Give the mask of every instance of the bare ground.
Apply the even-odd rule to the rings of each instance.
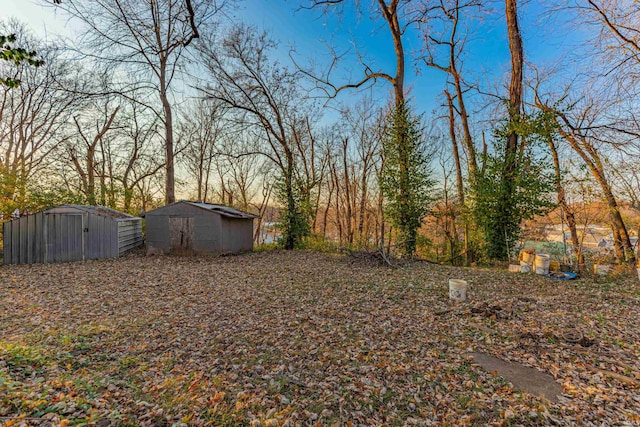
[[[129,256],[122,259],[50,265],[2,266],[0,272],[0,423],[7,425],[266,425],[635,425],[640,423],[640,292],[636,278],[623,276],[567,282],[484,269],[463,269],[416,263],[394,269],[332,254],[269,252],[220,258],[188,258]],[[516,389],[502,378],[483,370],[469,359],[470,352],[483,352],[552,374],[564,391],[556,404]],[[447,279],[465,278],[470,284],[468,303],[452,303],[448,298]]]

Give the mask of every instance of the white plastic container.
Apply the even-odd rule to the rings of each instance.
[[[532,270],[532,265],[524,261],[520,261],[520,272],[523,273],[530,273]]]
[[[548,254],[536,254],[535,259],[535,273],[540,275],[544,275],[549,273],[549,269],[550,259]]]
[[[640,268],[637,268],[637,274],[640,281]]]
[[[465,280],[457,279],[449,279],[449,293],[450,299],[457,301],[462,301],[466,300],[467,283]]]
[[[602,265],[600,264],[594,264],[594,273],[595,275],[604,276],[608,275],[611,269],[611,265],[607,264]]]
[[[514,264],[510,264],[507,271],[515,273],[520,273],[521,271],[521,266],[519,265]]]

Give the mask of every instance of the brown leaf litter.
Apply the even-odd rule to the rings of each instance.
[[[318,253],[266,252],[226,257],[157,257],[129,256],[121,259],[47,265],[2,266],[0,270],[0,418],[2,425],[247,425],[251,426],[310,425],[632,425],[640,423],[640,365],[639,290],[635,279],[625,278],[597,283],[587,279],[561,283],[533,275],[412,263],[394,268],[350,261],[348,257]],[[550,374],[563,391],[556,404],[517,389],[494,372],[487,372],[468,358],[469,352],[480,352]],[[467,279],[469,301],[455,304],[448,299],[448,278]]]

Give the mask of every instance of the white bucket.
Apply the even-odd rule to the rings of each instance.
[[[531,264],[524,261],[520,261],[520,272],[523,273],[530,273],[532,270]]]
[[[605,264],[606,265],[594,264],[594,273],[595,275],[604,276],[608,275],[611,269],[611,265]]]
[[[455,279],[449,279],[449,293],[450,299],[457,301],[463,301],[466,299],[467,283],[465,280]]]
[[[514,264],[510,264],[508,268],[508,271],[514,273],[520,273],[521,271],[521,266],[519,265]]]
[[[549,269],[550,259],[548,254],[536,254],[535,259],[535,273],[540,275],[544,275],[549,273]]]

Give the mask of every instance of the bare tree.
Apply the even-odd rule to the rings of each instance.
[[[267,230],[263,227],[264,223],[274,222],[269,217],[269,212],[274,210],[270,209],[270,205],[273,189],[273,178],[266,167],[264,173],[262,176],[260,192],[260,197],[254,197],[251,203],[254,212],[256,212],[258,216],[255,227],[254,234],[254,243],[261,244],[265,243],[266,235]]]
[[[581,248],[581,243],[578,236],[576,219],[574,210],[569,204],[567,200],[563,176],[557,144],[553,137],[549,137],[547,141],[553,158],[556,185],[557,201],[563,213],[570,231],[571,241],[577,252],[577,259],[578,265],[584,265],[584,259]]]
[[[354,238],[359,246],[367,247],[376,230],[372,216],[377,215],[376,202],[372,197],[376,192],[375,171],[376,163],[380,162],[382,131],[384,112],[374,104],[370,98],[364,97],[361,103],[342,111],[342,128],[336,138],[337,143],[332,156],[334,163],[338,158],[340,164],[331,168],[333,173],[339,172],[342,177],[335,182],[343,184],[335,190],[343,195],[343,210],[342,215],[344,219],[347,239],[350,244],[354,243]]]
[[[619,260],[623,260],[631,264],[635,263],[635,257],[626,226],[621,214],[618,201],[613,191],[605,166],[602,155],[603,149],[607,145],[603,141],[602,126],[598,126],[598,107],[593,102],[587,102],[584,108],[571,116],[536,97],[536,105],[552,117],[562,137],[582,160],[598,183],[609,209],[609,216],[613,230],[616,255]]]
[[[301,136],[309,131],[308,118],[299,88],[297,74],[273,62],[269,56],[275,45],[265,34],[257,34],[253,29],[242,26],[233,28],[222,44],[222,49],[217,48],[218,40],[209,40],[201,45],[201,53],[212,81],[204,90],[205,96],[223,103],[243,118],[243,123],[259,132],[264,143],[256,152],[265,156],[272,161],[281,174],[281,198],[285,206],[285,248],[293,249],[307,232],[308,218],[307,206],[309,193],[308,183],[300,182],[301,163],[304,168],[304,153]],[[313,138],[308,142],[313,143]]]
[[[18,65],[3,61],[0,65],[3,74],[21,82],[16,88],[0,87],[0,202],[3,206],[2,210],[13,209],[24,204],[29,185],[49,166],[50,155],[65,139],[64,129],[73,110],[80,98],[72,93],[87,83],[75,66],[64,59],[62,51],[56,47],[39,42],[32,37],[25,27],[15,22],[2,23],[3,32],[19,34],[18,43],[28,49],[37,49],[45,63],[37,68],[22,64]]]
[[[453,90],[446,89],[445,94],[448,102],[450,126],[450,135],[455,138],[452,132],[455,127],[454,110],[461,121],[463,135],[462,142],[466,150],[469,174],[470,177],[474,177],[478,170],[476,151],[470,128],[469,115],[466,104],[464,83],[460,69],[462,65],[461,57],[464,52],[467,34],[461,24],[462,16],[468,9],[481,7],[481,0],[438,0],[440,1],[423,9],[422,29],[426,54],[422,59],[426,65],[440,70],[446,73],[450,78],[449,84],[453,86]],[[459,200],[463,201],[464,197],[461,191],[460,183],[458,178],[458,192]],[[442,62],[437,58],[441,55],[447,59]],[[439,33],[434,31],[434,27],[440,28]],[[454,156],[459,157],[455,148]],[[460,162],[458,157],[456,163]]]
[[[460,209],[459,200],[450,197],[451,192],[450,177],[452,173],[456,168],[456,161],[455,156],[442,145],[438,153],[438,160],[442,173],[442,187],[431,214],[434,224],[436,228],[432,234],[433,243],[436,244],[436,254],[438,261],[459,264],[460,252],[460,241],[458,233],[457,218],[458,218]],[[440,251],[437,245],[443,245],[445,258],[440,258]],[[456,192],[458,192],[458,187],[456,183]],[[450,167],[453,161],[454,167]]]
[[[370,65],[364,62],[362,64],[364,76],[360,80],[339,85],[334,84],[330,79],[334,78],[330,75],[338,60],[336,55],[325,76],[320,78],[310,73],[330,97],[334,97],[343,90],[360,88],[370,83],[375,83],[380,79],[385,80],[392,85],[395,103],[396,107],[405,103],[405,90],[404,86],[406,61],[403,37],[407,28],[414,20],[414,13],[410,6],[411,1],[403,0],[371,0],[375,16],[382,18],[386,25],[392,38],[395,55],[395,72],[373,71]],[[333,13],[340,14],[348,1],[344,0],[310,0],[310,8],[322,8],[325,13]],[[356,9],[365,6],[359,2],[355,2]]]
[[[621,155],[620,158],[615,161],[611,158],[609,159],[613,164],[611,168],[611,173],[616,177],[615,182],[620,191],[624,194],[626,199],[630,201],[632,206],[636,211],[640,212],[640,165],[636,162],[629,162],[626,155]]]
[[[119,109],[119,106],[112,107],[107,99],[103,105],[94,105],[85,109],[85,117],[73,116],[74,127],[70,132],[77,137],[70,136],[65,143],[65,151],[68,158],[79,178],[80,190],[84,195],[89,205],[97,205],[96,190],[96,183],[97,175],[102,176],[104,181],[105,173],[104,168],[100,174],[99,164],[105,165],[106,161],[104,140],[107,133],[111,128]]]
[[[121,119],[117,135],[117,146],[113,150],[115,158],[110,160],[110,164],[115,164],[116,173],[112,175],[112,181],[119,181],[123,193],[122,210],[133,213],[134,208],[135,192],[142,182],[147,181],[153,182],[153,179],[164,166],[164,162],[155,155],[157,149],[161,148],[158,144],[158,118],[136,102],[130,102],[121,113]],[[138,204],[136,208],[144,210],[142,205]],[[143,199],[145,194],[140,194]]]
[[[243,129],[240,125],[226,131],[216,145],[215,157],[213,166],[218,175],[218,180],[216,189],[217,199],[229,205],[237,207],[243,210],[251,210],[254,198],[259,197],[260,190],[271,191],[272,187],[264,184],[260,189],[259,181],[265,177],[266,172],[265,158],[256,152],[259,148],[259,138],[263,135],[260,133],[256,134],[253,129]],[[266,194],[261,194],[266,198]]]
[[[391,35],[395,57],[395,72],[373,71],[370,65],[363,61],[364,75],[360,80],[337,86],[332,83],[330,74],[337,61],[336,56],[324,77],[315,79],[331,98],[344,90],[358,88],[375,83],[379,79],[385,80],[393,86],[394,109],[388,118],[395,123],[388,127],[396,131],[394,135],[389,134],[388,142],[382,148],[390,153],[397,153],[397,163],[387,161],[379,176],[382,180],[381,183],[395,181],[393,185],[386,186],[381,184],[392,221],[396,223],[401,242],[399,249],[403,256],[413,256],[415,251],[415,237],[427,205],[426,200],[420,200],[424,193],[423,189],[416,190],[419,179],[423,177],[425,186],[428,180],[424,170],[419,170],[422,166],[416,167],[418,163],[425,164],[414,143],[411,139],[412,131],[409,127],[413,120],[408,106],[405,102],[405,86],[406,58],[403,39],[408,28],[417,21],[416,10],[411,1],[403,0],[371,0],[374,19],[382,19]],[[341,13],[348,1],[343,0],[310,0],[310,8],[324,8],[325,12]],[[356,11],[360,13],[365,2],[355,2]],[[385,240],[382,234],[380,244]]]
[[[153,109],[164,124],[165,166],[165,204],[175,202],[174,133],[174,117],[171,92],[176,78],[185,57],[185,50],[199,35],[199,25],[209,21],[221,5],[216,1],[209,2],[186,0],[97,0],[93,1],[69,0],[56,6],[85,24],[86,30],[79,42],[79,49],[83,55],[103,63],[108,63],[110,67],[126,69],[126,75],[133,79],[122,84],[113,90],[124,94],[133,89],[145,88],[158,96],[162,107]]]
[[[214,100],[199,100],[185,110],[184,118],[181,124],[181,137],[184,142],[185,148],[181,155],[182,162],[190,174],[196,181],[197,200],[207,201],[210,195],[209,188],[213,161],[220,149],[218,146],[222,137],[224,125],[229,126],[229,121],[223,121],[227,108],[221,103]]]
[[[488,256],[493,259],[508,260],[509,252],[521,231],[521,223],[526,213],[517,206],[523,206],[522,201],[524,194],[519,194],[519,188],[529,183],[530,179],[519,179],[527,170],[527,165],[524,161],[526,150],[526,141],[518,136],[522,125],[523,99],[523,79],[524,61],[523,46],[518,21],[517,0],[505,0],[505,13],[511,58],[510,81],[508,89],[509,95],[506,101],[507,108],[504,135],[500,136],[501,140],[497,142],[498,152],[495,156],[483,157],[482,171],[491,170],[490,174],[483,173],[474,180],[477,195],[474,207],[475,221],[482,230]],[[534,207],[535,203],[528,206]]]
[[[518,21],[517,0],[506,0],[506,6],[505,10],[509,42],[509,46],[511,54],[511,79],[509,89],[508,112],[510,124],[515,125],[519,122],[522,110],[524,57],[522,40]],[[513,173],[517,165],[515,164],[518,150],[518,133],[512,128],[507,136],[506,152],[507,166],[506,164],[507,181]]]
[[[596,36],[595,41],[603,56],[606,75],[615,76],[618,83],[628,82],[634,85],[640,82],[640,10],[636,1],[628,0],[576,0],[575,5],[588,23],[596,24]]]

